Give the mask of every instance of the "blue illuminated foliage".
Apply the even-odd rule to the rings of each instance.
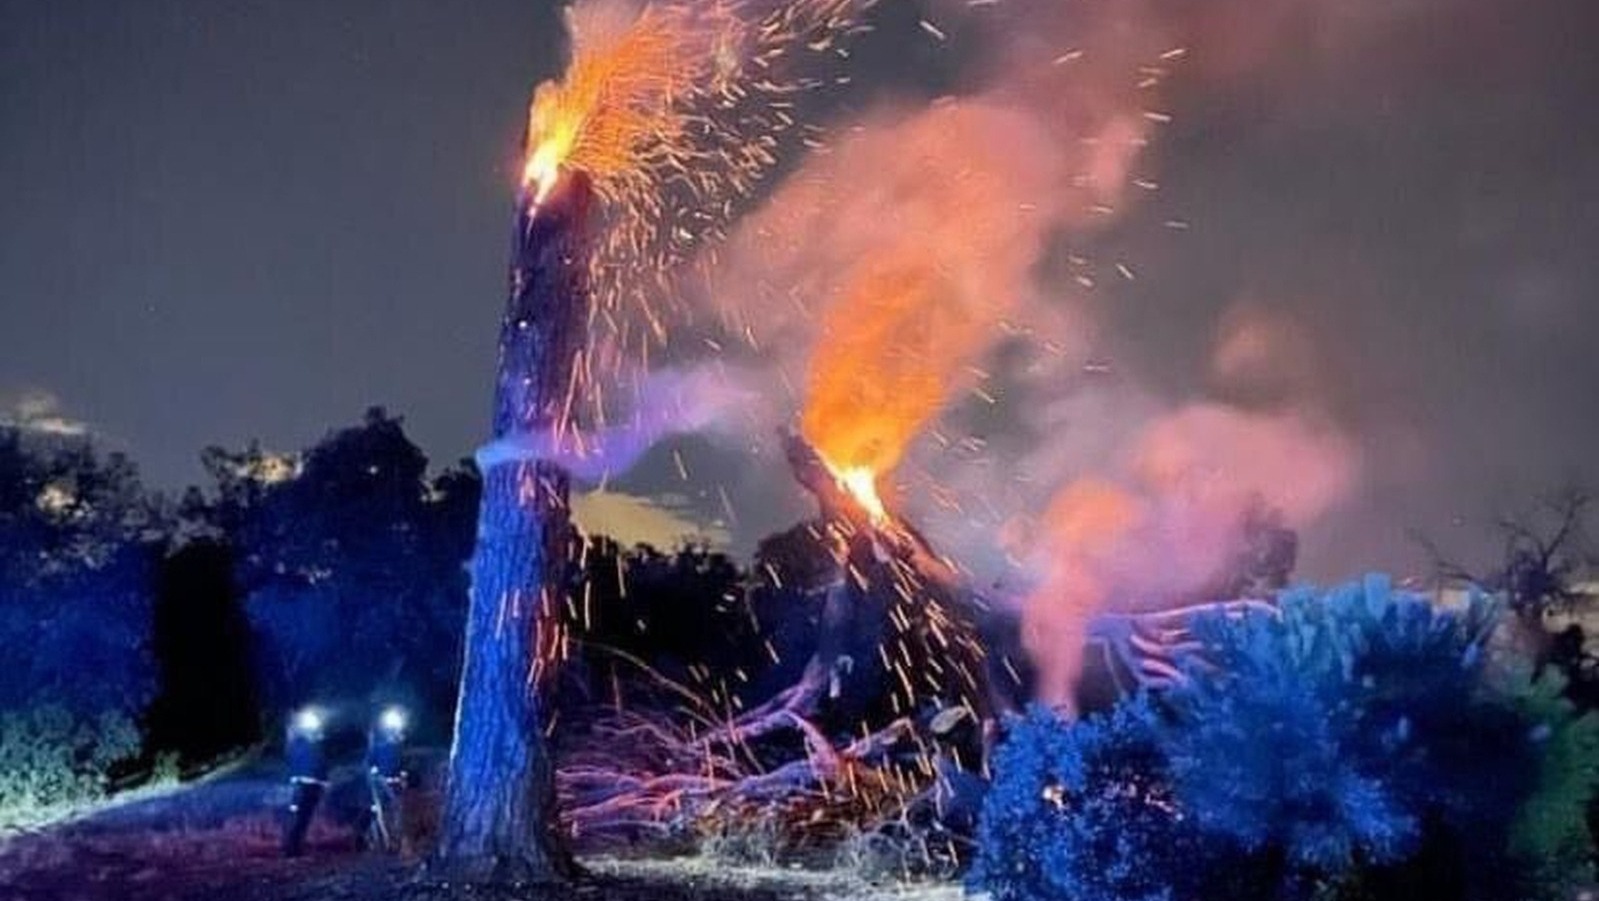
[[[159,551],[157,515],[144,497],[134,466],[120,454],[101,455],[86,437],[38,433],[0,423],[0,648],[4,648],[4,678],[0,678],[0,710],[20,710],[47,705],[84,717],[108,713],[136,716],[154,693],[156,676],[150,637],[153,565]]]
[[[1109,714],[1071,723],[1037,710],[1017,724],[995,761],[996,781],[985,806],[974,883],[1004,901],[1131,898],[1311,897],[1364,898],[1406,897],[1418,885],[1430,885],[1435,897],[1488,898],[1524,896],[1526,861],[1509,857],[1510,831],[1533,788],[1550,725],[1488,675],[1486,647],[1497,613],[1482,597],[1451,611],[1392,589],[1386,578],[1370,577],[1324,594],[1302,589],[1282,595],[1278,612],[1203,615],[1191,625],[1202,649],[1182,660],[1187,679],[1159,696],[1125,699]]]
[[[1293,870],[1334,875],[1362,862],[1387,863],[1403,859],[1417,848],[1425,815],[1438,814],[1463,825],[1494,804],[1491,773],[1507,755],[1526,752],[1513,711],[1482,693],[1483,646],[1493,615],[1481,600],[1460,611],[1440,612],[1424,599],[1391,592],[1386,580],[1375,577],[1319,595],[1303,590],[1286,593],[1275,616],[1257,612],[1236,618],[1204,617],[1193,628],[1205,647],[1204,662],[1190,662],[1191,679],[1164,699],[1174,715],[1165,742],[1177,791],[1205,831],[1233,840],[1246,851],[1277,850]]]
[[[420,694],[438,709],[446,709],[454,692],[465,606],[466,576],[463,565],[470,553],[479,486],[475,473],[454,469],[430,478],[424,454],[405,436],[400,420],[375,407],[357,426],[334,431],[291,463],[251,448],[241,452],[208,451],[204,459],[217,487],[203,514],[234,547],[235,572],[254,637],[258,687],[267,711],[279,714],[312,699],[352,700],[385,693]]]
[[[986,796],[978,834],[979,853],[970,877],[971,885],[990,891],[997,901],[1039,901],[1058,898],[1079,901],[1161,901],[1175,897],[1172,881],[1193,858],[1197,833],[1175,814],[1153,709],[1142,699],[1132,699],[1110,712],[1068,725],[1049,710],[1036,707],[1014,725],[993,761],[998,778]]]

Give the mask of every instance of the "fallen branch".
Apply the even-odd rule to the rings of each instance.
[[[926,720],[929,709],[963,708],[985,723],[996,718],[984,653],[975,626],[977,603],[953,564],[936,553],[922,534],[892,514],[875,517],[837,479],[816,451],[797,434],[785,434],[786,453],[795,479],[817,499],[821,533],[831,544],[838,575],[826,587],[815,649],[796,682],[745,713],[722,720],[688,690],[631,658],[656,684],[686,699],[687,726],[633,714],[617,714],[592,725],[600,740],[582,743],[589,750],[562,763],[558,779],[566,824],[573,833],[594,837],[704,832],[743,818],[778,817],[797,831],[861,829],[899,817],[930,788],[936,770]],[[857,702],[879,703],[861,691],[880,692],[889,707],[862,722],[859,736],[837,745],[822,724],[823,703],[854,691]],[[869,624],[887,636],[876,651],[884,667],[882,683],[870,683],[854,672],[853,645]],[[804,745],[803,755],[769,766],[774,737],[796,734]]]
[[[654,773],[645,769],[643,747],[614,740],[602,744],[609,751],[587,753],[564,761],[557,774],[563,822],[570,834],[596,840],[626,840],[642,830],[659,836],[714,831],[716,824],[751,815],[756,809],[779,813],[791,820],[820,820],[810,815],[858,792],[862,772],[887,765],[887,753],[913,733],[912,723],[905,719],[836,749],[814,724],[801,717],[786,714],[787,726],[805,736],[806,756],[767,770],[758,770],[677,727],[636,714],[616,714],[593,725],[594,732],[613,738],[628,736],[645,741],[663,769]]]

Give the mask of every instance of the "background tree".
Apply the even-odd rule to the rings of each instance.
[[[119,773],[129,773],[141,747],[137,720],[156,688],[150,628],[153,566],[162,550],[162,517],[144,495],[134,466],[121,454],[101,454],[87,437],[53,433],[0,421],[0,689],[0,830],[49,820],[76,805],[102,798]]]
[[[1504,537],[1505,547],[1502,565],[1487,581],[1489,587],[1503,592],[1512,611],[1525,621],[1541,623],[1546,614],[1571,611],[1582,597],[1574,590],[1577,579],[1592,561],[1586,528],[1586,519],[1593,497],[1582,489],[1569,488],[1544,499],[1529,516],[1502,518],[1498,526]]]
[[[1599,703],[1599,667],[1586,649],[1587,637],[1581,624],[1573,623],[1557,634],[1550,631],[1549,616],[1574,613],[1586,599],[1579,587],[1581,579],[1593,569],[1595,559],[1586,524],[1593,496],[1583,488],[1569,487],[1541,498],[1529,512],[1501,517],[1495,527],[1504,540],[1501,557],[1488,568],[1467,566],[1446,555],[1438,546],[1423,536],[1415,537],[1429,555],[1438,581],[1474,584],[1501,595],[1514,617],[1515,631],[1506,635],[1537,662],[1532,670],[1535,679],[1551,664],[1563,672],[1569,696],[1587,710]]]
[[[1542,497],[1529,512],[1501,517],[1495,525],[1504,542],[1501,557],[1487,567],[1470,565],[1450,556],[1426,536],[1412,535],[1428,554],[1436,577],[1445,582],[1466,582],[1503,594],[1510,609],[1523,623],[1541,628],[1546,614],[1569,611],[1583,598],[1575,589],[1576,580],[1593,565],[1594,557],[1586,527],[1593,496],[1583,488],[1569,487]]]
[[[145,496],[135,467],[122,453],[100,454],[88,438],[42,433],[0,422],[0,648],[5,648],[4,678],[0,680],[0,710],[51,704],[85,715],[112,711],[135,717],[154,693],[155,674],[150,631],[154,562],[161,550],[162,518]]]
[[[450,710],[457,671],[455,658],[443,649],[458,646],[465,599],[464,562],[470,549],[472,513],[478,498],[478,482],[471,470],[455,469],[430,477],[426,457],[404,433],[402,420],[374,407],[354,426],[336,430],[298,456],[269,454],[254,446],[235,453],[210,448],[203,457],[213,483],[212,494],[190,511],[233,550],[233,580],[242,596],[251,634],[257,685],[267,712],[277,715],[308,700],[353,701],[381,695],[412,700],[445,716]]]
[[[648,701],[659,687],[656,674],[690,687],[721,709],[732,709],[732,698],[742,695],[750,677],[772,662],[766,647],[767,631],[748,605],[744,572],[727,555],[692,544],[667,552],[642,544],[627,548],[604,536],[588,536],[583,568],[573,589],[577,601],[568,607],[564,625],[572,637],[574,646],[560,676],[558,700],[564,710],[617,701],[616,692],[628,691],[628,702]],[[665,698],[667,706],[675,706],[681,698]],[[645,674],[638,663],[646,663],[653,673]]]
[[[260,740],[262,733],[257,697],[250,630],[233,578],[232,547],[215,539],[201,537],[174,551],[160,562],[153,624],[155,653],[160,673],[160,691],[147,714],[147,753],[176,753],[183,768],[204,767],[227,753]]]

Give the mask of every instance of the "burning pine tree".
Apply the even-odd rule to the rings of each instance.
[[[553,614],[564,601],[570,535],[567,475],[554,460],[584,451],[583,422],[605,418],[594,371],[620,359],[611,349],[631,347],[639,320],[658,336],[663,328],[650,291],[693,241],[716,229],[732,197],[743,195],[776,160],[771,148],[793,119],[777,111],[787,90],[764,73],[792,45],[823,51],[848,21],[842,0],[792,4],[751,22],[734,5],[673,2],[650,5],[634,16],[616,6],[583,6],[571,21],[575,55],[564,80],[539,86],[530,109],[525,169],[514,220],[509,299],[501,324],[492,441],[477,454],[485,483],[474,555],[464,663],[436,871],[474,880],[536,882],[565,878],[573,867],[555,832],[553,778],[540,685],[566,644]],[[596,318],[612,326],[611,341],[595,341]]]

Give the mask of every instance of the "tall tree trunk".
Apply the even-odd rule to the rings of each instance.
[[[551,882],[569,877],[575,868],[557,832],[552,763],[544,735],[545,719],[539,683],[553,650],[546,624],[562,602],[570,536],[567,475],[542,457],[567,427],[589,311],[586,241],[590,188],[579,176],[569,174],[540,207],[523,197],[517,206],[508,302],[500,335],[492,442],[478,452],[483,484],[476,548],[470,565],[471,588],[463,667],[439,845],[434,863],[436,870],[451,877],[483,882]]]

